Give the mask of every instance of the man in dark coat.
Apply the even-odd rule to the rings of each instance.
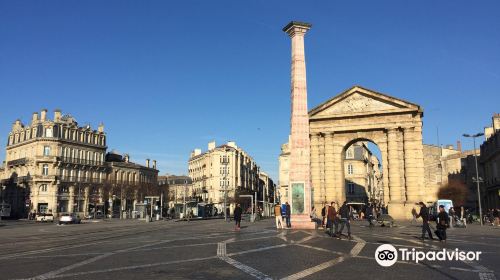
[[[421,206],[419,214],[417,214],[416,218],[422,218],[423,225],[422,226],[422,234],[421,238],[422,240],[425,239],[425,233],[427,232],[429,236],[430,239],[433,239],[431,231],[429,225],[429,213],[428,209],[424,203],[423,202],[419,202],[420,208]]]
[[[348,239],[350,240],[352,239],[351,234],[350,225],[350,221],[351,211],[349,206],[348,206],[346,201],[345,200],[342,206],[341,206],[339,210],[341,226],[339,231],[337,234],[337,238],[340,239],[343,231],[345,225],[347,227]]]
[[[446,242],[447,237],[446,232],[446,230],[449,226],[450,220],[449,216],[446,212],[443,205],[439,205],[439,212],[436,221],[436,232],[435,232],[441,242]]]
[[[291,215],[291,210],[290,206],[288,202],[286,202],[286,208],[285,215],[287,228],[291,228],[291,223],[290,219]]]
[[[242,207],[241,209],[240,204],[236,204],[236,206],[234,210],[233,217],[234,215],[235,225],[235,230],[240,230],[241,219],[242,215]]]

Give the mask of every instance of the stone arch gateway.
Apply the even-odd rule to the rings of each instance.
[[[388,206],[389,214],[397,219],[406,219],[411,218],[411,209],[423,198],[424,182],[423,148],[422,141],[422,123],[423,109],[418,105],[358,86],[354,86],[346,91],[309,111],[310,140],[310,156],[312,196],[312,200],[316,209],[321,209],[324,202],[337,201],[341,203],[345,200],[344,161],[345,147],[357,139],[364,139],[377,144],[380,150],[383,170],[383,195],[384,201]]]

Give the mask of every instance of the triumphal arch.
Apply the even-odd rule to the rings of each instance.
[[[411,218],[411,209],[423,198],[424,182],[423,149],[422,140],[422,123],[423,109],[418,105],[393,97],[358,86],[355,86],[316,107],[309,112],[311,165],[312,199],[316,209],[321,209],[323,203],[333,201],[344,202],[346,195],[346,190],[344,174],[344,162],[346,150],[351,144],[360,141],[370,141],[377,145],[380,149],[383,172],[383,202],[388,205],[389,214],[397,219]]]

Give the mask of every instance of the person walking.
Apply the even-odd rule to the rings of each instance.
[[[449,226],[449,215],[447,214],[443,205],[439,205],[439,212],[436,221],[436,230],[435,232],[441,242],[446,242],[447,237],[446,232],[446,230]]]
[[[350,240],[352,239],[351,235],[350,224],[350,219],[351,213],[350,208],[347,204],[347,201],[344,201],[342,206],[341,206],[339,210],[341,227],[340,228],[339,232],[337,234],[337,238],[340,239],[343,231],[345,225],[347,227],[348,239]]]
[[[329,204],[325,203],[324,206],[321,211],[322,221],[321,226],[324,228],[326,228],[325,223],[326,217],[327,219],[326,215],[328,207],[328,205]]]
[[[369,223],[369,227],[372,228],[374,226],[373,222],[374,214],[373,216],[374,212],[373,205],[371,204],[369,204],[365,210],[365,214],[366,218],[367,219]]]
[[[424,240],[425,238],[425,233],[427,232],[429,236],[429,239],[433,239],[429,224],[429,213],[428,209],[424,203],[423,202],[419,202],[420,208],[421,206],[420,211],[416,218],[422,218],[422,234],[421,239]]]
[[[460,219],[464,225],[465,229],[467,227],[467,223],[466,212],[464,206],[461,206],[460,213]]]
[[[275,220],[276,224],[276,228],[279,229],[283,229],[281,213],[281,208],[279,204],[276,204],[274,207]]]
[[[493,225],[500,226],[500,215],[498,207],[497,209],[496,207],[493,211],[493,221],[494,219]]]
[[[455,217],[455,212],[453,207],[451,207],[450,206],[448,215],[450,220],[449,223],[449,227],[452,228],[454,227],[455,219],[454,221]]]
[[[335,207],[335,202],[331,202],[330,206],[328,206],[327,215],[327,223],[329,227],[329,233],[332,237],[336,236],[338,229],[338,221],[336,221],[337,215],[337,211]]]
[[[287,228],[291,228],[291,220],[290,222],[291,214],[291,210],[290,206],[288,202],[286,202],[285,205],[285,214],[286,224]]]
[[[242,208],[241,208],[239,203],[237,203],[235,208],[233,212],[233,214],[235,222],[235,230],[239,231],[241,226]]]

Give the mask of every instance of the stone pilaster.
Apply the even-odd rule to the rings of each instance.
[[[416,144],[415,133],[413,128],[406,128],[403,130],[404,140],[404,159],[406,192],[406,199],[411,202],[419,202],[420,198],[419,190],[417,181],[419,177],[417,171],[418,165],[416,157]]]
[[[389,171],[388,164],[388,153],[387,144],[387,140],[386,138],[379,142],[378,146],[381,152],[383,173],[383,196],[384,204],[387,204],[390,200],[389,181],[389,176],[388,169]]]
[[[324,164],[325,174],[325,191],[326,201],[330,201],[334,199],[335,193],[335,184],[334,163],[335,165],[334,158],[334,144],[333,140],[334,136],[333,133],[326,133],[325,138],[324,154],[325,156]]]
[[[334,166],[333,170],[334,178],[334,189],[333,196],[332,200],[337,202],[341,205],[346,199],[346,186],[344,176],[344,160],[343,156],[345,155],[343,150],[344,148],[344,143],[334,141],[333,151],[334,157]]]
[[[325,135],[324,133],[320,133],[319,142],[319,157],[320,177],[320,200],[315,203],[322,203],[326,202],[326,195],[325,174]]]
[[[414,128],[415,146],[415,163],[416,167],[415,170],[416,174],[422,174],[421,176],[417,176],[416,185],[417,183],[417,193],[419,197],[419,201],[424,199],[425,180],[424,159],[423,151],[422,128],[420,121],[419,125]]]
[[[400,162],[400,158],[399,158],[397,129],[393,128],[388,130],[387,140],[388,150],[388,168],[389,182],[390,202],[398,203],[402,201],[401,190],[401,185]]]

